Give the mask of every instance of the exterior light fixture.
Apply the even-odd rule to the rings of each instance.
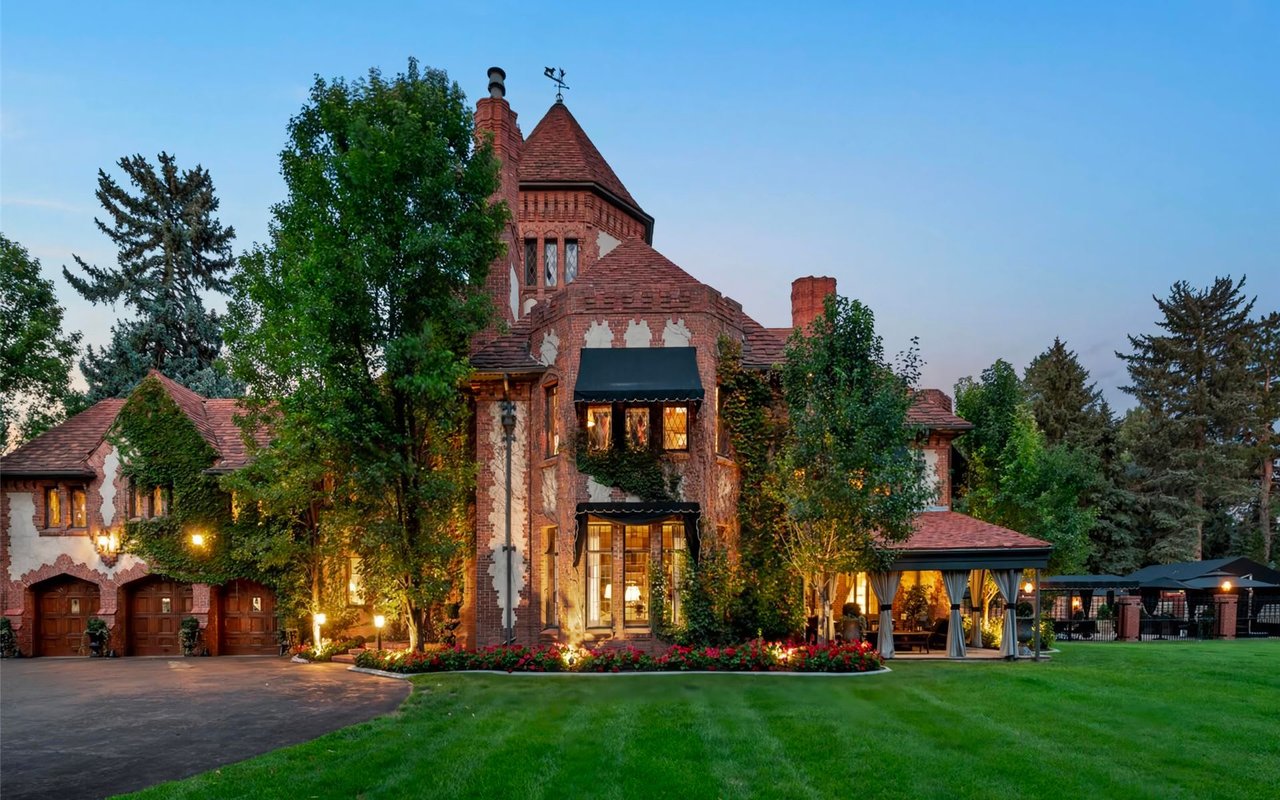
[[[94,538],[94,547],[103,562],[106,566],[114,566],[118,557],[120,546],[120,539],[117,531],[99,531]]]
[[[1222,592],[1230,592],[1233,586],[1232,582],[1229,580],[1224,580],[1221,585],[1220,588]]]
[[[202,533],[191,533],[190,538],[191,544],[195,547],[199,548],[204,547],[206,542],[205,537]]]
[[[381,651],[381,633],[382,629],[385,625],[386,619],[384,615],[378,614],[373,617],[373,624],[376,630],[376,650]]]
[[[327,619],[327,615],[322,612],[318,612],[314,614],[315,621],[318,625],[322,626],[326,623]]]
[[[1028,581],[1023,584],[1023,589],[1024,593],[1029,594],[1033,593],[1034,587],[1031,581]]]

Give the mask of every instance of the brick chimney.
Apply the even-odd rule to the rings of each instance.
[[[521,271],[522,250],[516,221],[519,205],[519,167],[523,146],[523,137],[517,123],[517,116],[505,99],[505,73],[499,66],[488,69],[488,96],[478,100],[475,115],[474,134],[478,143],[491,136],[495,156],[500,160],[499,187],[491,199],[495,202],[505,201],[510,212],[511,220],[502,236],[507,252],[491,266],[486,288],[504,320],[511,323],[519,319],[518,276]]]
[[[807,330],[814,320],[823,313],[825,298],[829,295],[834,295],[836,291],[836,279],[831,277],[818,277],[810,276],[796,279],[792,284],[791,302],[792,308],[792,327]]]
[[[952,398],[940,389],[928,388],[919,390],[919,394],[928,401],[945,408],[947,412],[953,412]]]

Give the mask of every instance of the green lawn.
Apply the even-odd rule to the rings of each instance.
[[[514,677],[452,674],[419,677],[401,712],[300,745],[141,793],[139,797],[393,797],[564,798],[597,797],[975,797],[1274,798],[1280,783],[1280,641],[1065,645],[1049,664],[892,662],[893,674],[864,678],[745,676]]]

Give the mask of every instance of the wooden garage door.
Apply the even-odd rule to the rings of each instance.
[[[190,615],[193,607],[192,585],[153,575],[132,585],[129,595],[129,615],[128,622],[129,654],[138,656],[157,655],[182,655],[179,633],[182,619]]]
[[[279,653],[273,591],[259,584],[246,580],[235,580],[222,587],[222,653],[228,655],[275,655]]]
[[[89,618],[97,614],[99,607],[99,590],[97,585],[69,576],[62,576],[40,584],[35,589],[37,614],[36,627],[36,649],[38,655],[51,656],[72,656],[88,654],[88,645],[83,636]]]

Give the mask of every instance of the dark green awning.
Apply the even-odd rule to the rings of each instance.
[[[574,393],[575,402],[611,403],[616,402],[699,402],[705,397],[696,362],[696,349],[692,347],[663,347],[659,348],[585,348],[581,350],[580,366]]]

